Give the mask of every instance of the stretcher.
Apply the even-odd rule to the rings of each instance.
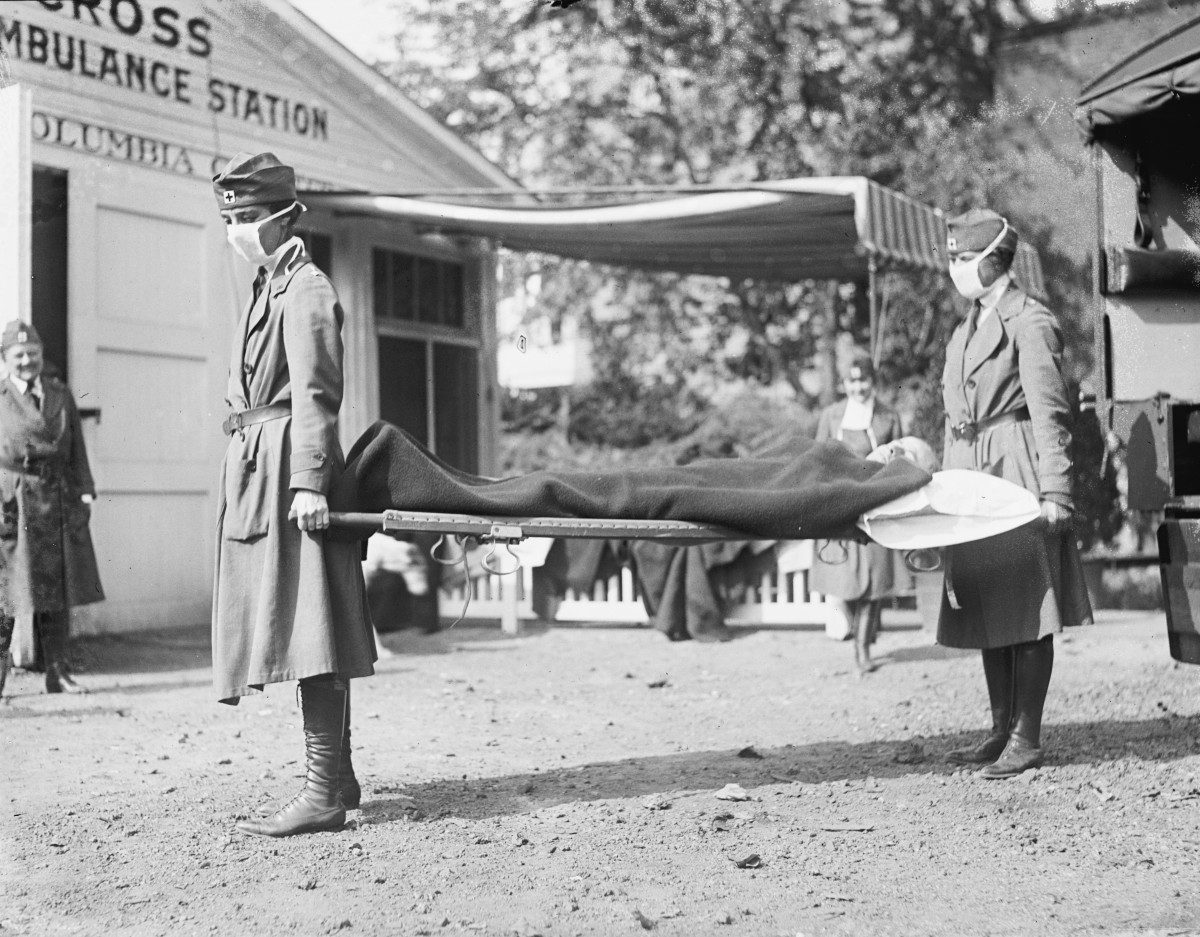
[[[439,512],[425,512],[393,509],[378,513],[333,512],[329,517],[332,525],[384,533],[415,532],[438,533],[441,537],[430,553],[434,560],[445,565],[454,565],[462,561],[462,537],[472,537],[493,547],[481,563],[490,572],[505,576],[518,570],[520,562],[510,547],[528,537],[599,539],[649,540],[675,546],[691,546],[725,540],[756,540],[753,535],[717,525],[675,520],[609,519],[551,517],[498,517]],[[495,562],[496,548],[502,544],[516,565],[505,567]],[[448,554],[447,536],[457,543],[457,551]]]

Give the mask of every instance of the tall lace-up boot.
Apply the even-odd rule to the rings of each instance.
[[[305,735],[307,771],[304,787],[296,797],[269,816],[261,819],[240,821],[236,826],[239,831],[250,834],[277,837],[340,829],[345,824],[345,809],[338,788],[348,696],[348,681],[337,677],[319,677],[302,680],[299,688]]]
[[[345,715],[341,738],[341,755],[338,766],[338,787],[343,805],[346,810],[358,809],[361,802],[361,786],[355,775],[351,758],[351,733],[350,724],[351,710],[349,681],[346,681],[346,694]]]

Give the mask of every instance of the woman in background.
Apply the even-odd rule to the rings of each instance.
[[[854,643],[856,665],[860,675],[873,671],[876,666],[871,658],[871,648],[879,628],[882,600],[895,592],[897,563],[891,551],[877,544],[852,541],[818,541],[809,581],[810,589],[833,599],[849,624]],[[857,456],[864,458],[879,447],[899,439],[902,433],[899,415],[876,398],[874,366],[869,354],[856,352],[842,370],[844,399],[825,408],[820,414],[816,436],[817,441],[838,440]]]

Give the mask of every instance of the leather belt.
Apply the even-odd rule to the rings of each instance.
[[[41,478],[51,478],[62,475],[65,470],[65,463],[60,461],[40,459],[27,459],[20,462],[5,460],[0,460],[0,468],[18,473]]]
[[[225,435],[231,435],[247,426],[254,425],[290,416],[292,411],[290,403],[282,403],[253,408],[238,412],[231,413],[222,423],[222,429]]]
[[[983,431],[1003,424],[1027,421],[1031,418],[1027,407],[1020,408],[986,419],[978,421],[963,421],[950,427],[952,435],[956,439],[974,442]]]

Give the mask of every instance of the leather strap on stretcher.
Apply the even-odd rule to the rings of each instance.
[[[247,426],[254,425],[286,417],[291,415],[291,403],[282,403],[269,405],[232,413],[222,422],[222,430],[225,435],[231,435]]]

